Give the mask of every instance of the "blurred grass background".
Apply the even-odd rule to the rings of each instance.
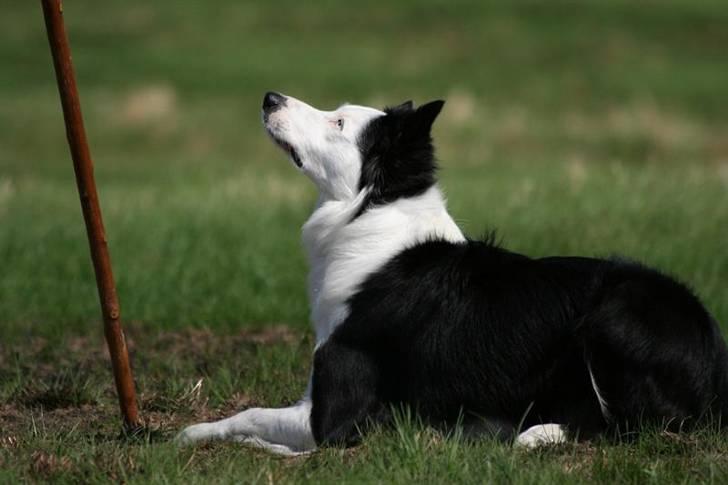
[[[442,98],[448,101],[435,129],[442,180],[454,217],[472,237],[496,227],[506,246],[528,254],[626,255],[651,264],[690,283],[726,329],[728,314],[728,13],[724,0],[602,1],[450,1],[294,2],[66,0],[64,7],[125,323],[134,362],[142,415],[166,439],[189,422],[218,418],[250,405],[278,405],[297,399],[306,382],[311,348],[305,287],[306,265],[298,236],[315,200],[315,190],[268,140],[259,122],[263,92],[276,89],[327,109],[345,102],[378,106]],[[3,1],[0,29],[0,482],[32,481],[161,483],[258,482],[460,482],[575,483],[723,481],[728,477],[728,443],[724,435],[648,436],[636,444],[570,445],[545,452],[522,453],[489,441],[467,446],[411,423],[373,435],[354,451],[325,450],[306,459],[287,461],[243,450],[232,444],[181,451],[167,443],[117,441],[117,406],[104,351],[97,297],[40,7],[39,3]]]
[[[728,33],[728,10],[721,1],[603,2],[513,2],[375,1],[357,7],[344,2],[160,2],[66,1],[65,12],[125,320],[153,327],[205,326],[223,329],[280,322],[304,328],[308,321],[304,287],[306,266],[299,243],[299,228],[313,205],[314,190],[269,142],[260,125],[259,104],[265,90],[276,89],[329,109],[343,102],[384,106],[412,98],[417,102],[444,97],[448,102],[435,130],[444,186],[454,216],[472,236],[496,227],[509,247],[532,254],[577,253],[587,255],[625,254],[651,263],[690,282],[724,323],[728,320]],[[98,331],[97,301],[41,12],[36,2],[21,2],[3,10],[0,81],[0,331],[1,339]]]

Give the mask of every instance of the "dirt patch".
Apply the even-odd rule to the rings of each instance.
[[[121,115],[124,122],[132,124],[168,121],[176,115],[177,109],[177,94],[174,88],[167,84],[155,84],[141,87],[130,92],[128,94],[124,100]]]
[[[283,325],[273,325],[257,331],[245,331],[238,335],[238,338],[243,340],[261,344],[286,343],[293,343],[301,340],[302,337],[300,333],[294,332],[290,327]]]
[[[95,435],[103,434],[112,439],[118,437],[117,421],[108,419],[118,413],[107,349],[101,337],[74,336],[57,343],[40,338],[27,339],[22,346],[0,348],[0,449],[17,445],[23,435],[39,433],[43,430],[57,432],[73,429],[80,433]],[[132,322],[127,328],[128,342],[138,381],[139,403],[148,430],[169,435],[185,423],[195,420],[217,419],[247,407],[259,404],[253,396],[239,391],[210,407],[206,391],[206,378],[199,378],[182,389],[169,384],[167,377],[182,365],[193,369],[183,374],[200,374],[195,369],[229,367],[233,370],[247,354],[253,355],[260,346],[297,345],[305,341],[304,335],[284,325],[275,325],[253,330],[247,329],[231,335],[220,335],[206,329],[190,329],[152,333],[149,328]],[[64,465],[50,455],[38,457],[32,461],[39,474]]]
[[[158,333],[151,338],[145,337],[144,343],[145,349],[170,351],[174,353],[181,352],[202,353],[207,352],[211,348],[229,347],[249,343],[268,345],[279,344],[290,344],[300,342],[305,336],[285,325],[275,324],[258,329],[246,329],[231,335],[219,335],[208,329],[198,329],[192,328],[179,331],[165,331]],[[148,332],[135,325],[130,325],[127,331],[129,350],[133,351],[137,350],[135,335],[142,336]]]
[[[71,460],[67,457],[60,457],[52,453],[48,453],[43,451],[37,451],[32,454],[31,460],[31,467],[34,474],[45,478],[49,478],[56,475],[61,472],[70,471],[72,465]]]
[[[465,90],[458,89],[450,92],[447,98],[447,108],[443,114],[445,115],[448,121],[457,124],[464,124],[469,122],[473,119],[476,109],[478,103],[473,94]]]
[[[23,406],[32,408],[41,407],[48,410],[61,409],[79,405],[94,403],[94,400],[86,398],[84,395],[79,396],[74,388],[58,387],[50,387],[52,388],[36,391],[24,392],[17,398]]]

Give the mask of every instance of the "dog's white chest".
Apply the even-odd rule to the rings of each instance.
[[[309,277],[309,299],[311,307],[311,317],[315,328],[317,345],[323,343],[340,323],[344,321],[349,313],[348,301],[366,278],[403,250],[429,238],[440,238],[455,242],[464,240],[464,236],[447,212],[443,198],[437,187],[433,187],[425,193],[416,197],[400,200],[382,207],[372,208],[352,221],[360,201],[341,202],[335,201],[321,202],[303,228],[303,238],[309,257],[311,267]]]

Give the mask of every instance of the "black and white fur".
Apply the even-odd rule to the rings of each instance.
[[[324,445],[350,445],[358,441],[370,422],[386,422],[393,407],[408,406],[432,423],[445,424],[459,423],[530,446],[607,433],[634,431],[649,423],[679,429],[708,420],[728,419],[728,353],[716,322],[686,286],[654,270],[626,260],[561,257],[534,259],[505,250],[492,241],[467,240],[450,216],[435,179],[435,165],[430,129],[444,102],[435,101],[416,108],[409,102],[383,111],[349,104],[330,112],[320,111],[294,98],[268,92],[263,102],[264,124],[270,135],[289,155],[294,164],[316,184],[320,195],[313,213],[302,229],[310,264],[309,295],[316,339],[312,377],[302,399],[295,405],[279,409],[249,409],[225,420],[188,426],[177,438],[182,444],[220,438],[240,441],[285,454],[305,453]]]

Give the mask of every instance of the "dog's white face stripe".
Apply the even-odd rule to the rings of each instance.
[[[372,119],[384,115],[384,112],[368,107],[353,105],[343,105],[332,111],[321,111],[293,97],[285,96],[285,103],[279,108],[263,117],[266,129],[273,139],[287,151],[294,162],[316,185],[322,197],[328,200],[350,200],[357,196],[362,163],[358,142],[359,135]]]

